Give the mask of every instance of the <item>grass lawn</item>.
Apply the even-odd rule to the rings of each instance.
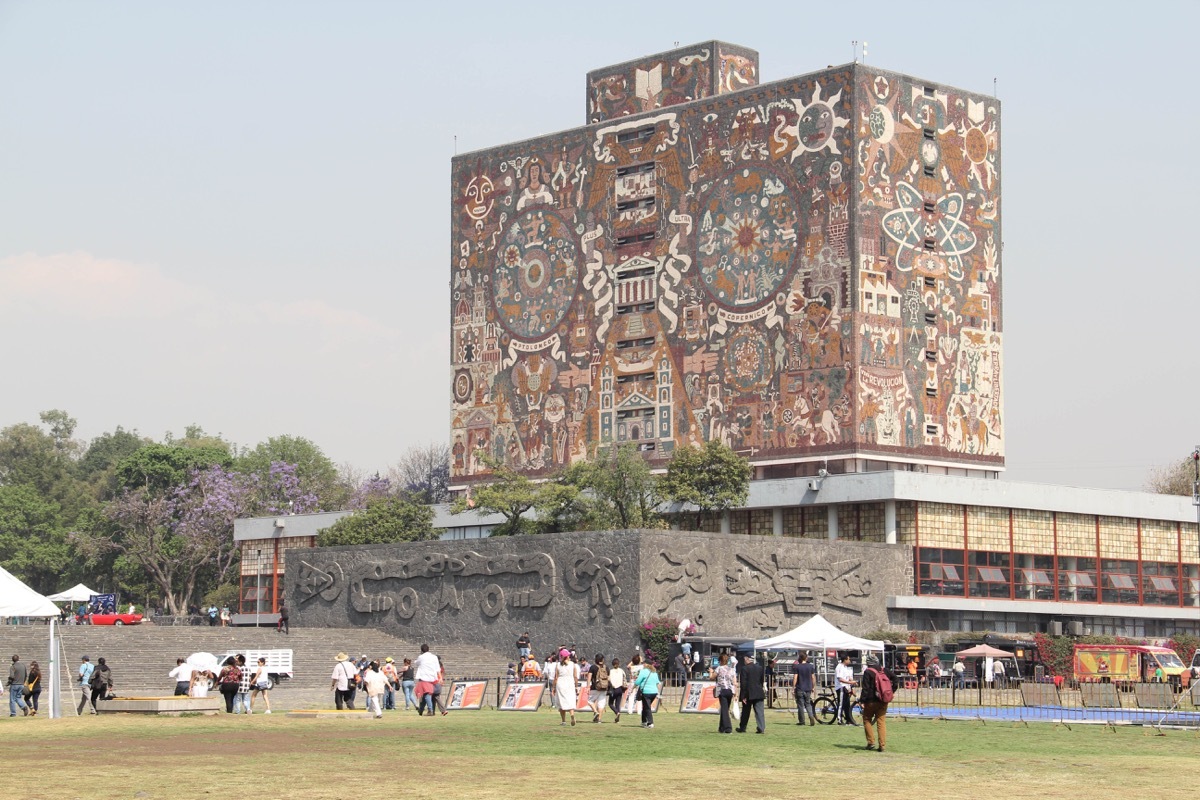
[[[717,735],[715,717],[659,713],[654,730],[643,730],[632,717],[596,726],[585,713],[576,727],[559,728],[557,714],[544,709],[536,713],[462,712],[432,719],[392,711],[383,719],[290,719],[282,714],[228,717],[150,718],[116,715],[55,720],[17,718],[0,720],[0,741],[7,770],[0,777],[3,796],[25,800],[135,798],[170,800],[213,797],[376,800],[546,797],[562,791],[609,798],[677,794],[704,796],[719,792],[763,798],[841,795],[906,798],[926,796],[971,798],[1017,796],[1064,798],[1151,795],[1157,798],[1192,797],[1200,738],[1195,733],[1174,731],[1158,737],[1138,728],[1065,727],[891,719],[887,753],[866,752],[861,728],[795,726],[789,715],[769,713],[767,734]]]

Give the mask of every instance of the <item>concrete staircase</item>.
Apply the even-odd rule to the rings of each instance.
[[[116,694],[126,696],[171,694],[175,686],[168,676],[177,659],[198,651],[219,654],[240,649],[292,648],[294,677],[272,693],[272,705],[278,708],[302,708],[332,705],[329,683],[337,652],[346,652],[354,660],[364,653],[375,659],[391,656],[399,663],[405,657],[416,658],[421,643],[406,642],[382,631],[364,628],[346,629],[295,628],[289,635],[276,634],[274,628],[170,627],[143,624],[135,626],[60,626],[65,668],[72,683],[82,655],[89,655],[93,663],[102,655],[113,670]],[[504,675],[510,659],[480,647],[467,645],[446,645],[430,642],[431,649],[441,657],[448,677],[496,678]],[[36,660],[46,670],[49,641],[48,625],[0,626],[0,677],[6,675],[11,654],[19,654],[24,663]]]

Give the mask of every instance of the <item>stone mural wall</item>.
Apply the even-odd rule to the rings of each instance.
[[[526,474],[549,475],[599,447],[631,441],[659,464],[678,447],[719,440],[767,466],[863,452],[988,466],[1003,464],[1000,268],[1000,110],[998,100],[856,64],[762,85],[717,77],[708,96],[694,95],[717,52],[685,48],[661,63],[634,62],[591,75],[590,126],[459,156],[453,160],[451,266],[452,476],[461,485],[489,476],[482,454]]]
[[[315,627],[375,627],[415,642],[478,644],[507,655],[521,632],[529,630],[540,650],[561,642],[576,645],[587,651],[631,653],[637,642],[637,625],[653,616],[703,618],[706,633],[762,637],[790,629],[817,613],[858,634],[887,624],[886,596],[912,593],[912,551],[904,546],[665,531],[607,531],[379,546],[327,548],[288,552],[285,581],[291,618],[296,625]]]

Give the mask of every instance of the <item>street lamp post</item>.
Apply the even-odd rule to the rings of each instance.
[[[255,596],[256,618],[256,628],[260,626],[260,620],[262,596],[261,587],[261,573],[262,569],[261,558],[261,549],[255,551],[256,579],[256,592]]]

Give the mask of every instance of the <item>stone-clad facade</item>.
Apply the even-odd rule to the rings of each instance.
[[[483,453],[531,476],[550,474],[602,445],[631,441],[659,465],[680,447],[717,439],[746,454],[763,478],[814,474],[825,460],[855,459],[993,470],[1003,467],[1002,348],[1000,222],[1000,106],[997,99],[855,63],[761,85],[754,52],[712,41],[589,74],[588,126],[455,157],[452,163],[451,289],[452,475],[459,486],[488,476]]]
[[[654,616],[703,619],[706,633],[763,638],[787,630],[818,613],[857,634],[888,624],[887,596],[911,592],[913,559],[910,547],[859,542],[832,542],[675,531],[608,531],[459,541],[436,541],[383,546],[325,548],[287,552],[286,582],[292,622],[303,626],[378,627],[413,641],[477,644],[508,653],[520,632],[530,630],[541,651],[552,644],[571,643],[588,652],[632,653],[639,623]]]

